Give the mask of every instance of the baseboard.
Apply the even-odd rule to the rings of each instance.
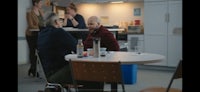
[[[160,66],[152,65],[138,65],[138,69],[143,69],[152,70],[165,71],[175,71],[176,67]]]
[[[28,62],[26,61],[18,61],[18,65],[28,64]]]

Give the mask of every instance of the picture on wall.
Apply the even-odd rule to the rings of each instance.
[[[141,16],[141,8],[134,8],[134,16]]]

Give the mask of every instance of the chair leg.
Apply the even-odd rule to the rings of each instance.
[[[123,82],[122,85],[123,92],[125,92],[125,88]]]
[[[38,92],[44,92],[44,90],[38,90]]]
[[[72,92],[70,88],[71,87],[65,88],[66,90],[66,92]]]

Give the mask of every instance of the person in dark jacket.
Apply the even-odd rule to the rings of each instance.
[[[88,25],[89,33],[85,41],[83,42],[84,46],[84,50],[87,50],[87,48],[93,48],[93,37],[97,37],[100,38],[100,47],[104,47],[107,48],[107,51],[119,51],[119,45],[113,34],[100,24],[100,19],[96,16],[91,16],[90,18],[89,16],[88,23],[87,21]],[[102,83],[90,82],[92,83],[84,83],[88,85],[84,88],[86,89],[95,88],[93,89],[98,89],[98,91],[98,92],[102,92],[104,84]],[[117,91],[116,88],[117,90],[117,84],[115,83],[111,83],[111,86],[112,90]],[[96,92],[97,92],[97,91],[93,91]]]
[[[81,29],[85,29],[87,28],[86,25],[84,18],[82,15],[77,13],[77,8],[74,3],[70,3],[66,8],[67,11],[66,12],[64,20],[63,27],[71,27]],[[85,40],[88,34],[88,33],[89,32],[85,31],[78,32],[72,31],[69,32],[77,39],[83,39],[83,41]]]
[[[76,48],[77,40],[69,33],[63,29],[60,27],[62,27],[62,23],[57,14],[53,13],[52,13],[47,17],[46,26],[46,27],[39,32],[38,39],[38,43],[37,43],[39,54],[44,71],[48,82],[53,83],[59,83],[62,85],[66,84],[67,83],[72,83],[72,81],[70,69],[69,64],[64,58],[64,56],[73,52],[76,53]]]

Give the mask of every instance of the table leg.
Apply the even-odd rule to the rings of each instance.
[[[117,83],[111,83],[111,92],[117,92]]]

